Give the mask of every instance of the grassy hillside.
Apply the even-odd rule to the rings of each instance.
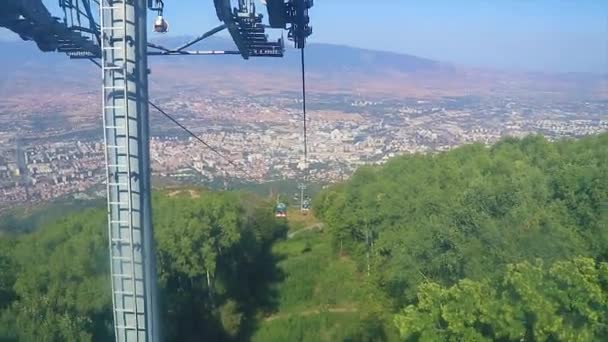
[[[355,262],[346,254],[340,256],[332,249],[330,237],[326,232],[315,230],[305,230],[291,238],[278,242],[273,247],[272,252],[279,261],[277,266],[283,275],[282,281],[276,285],[278,304],[276,311],[262,319],[252,341],[347,341],[364,340],[371,326],[390,336],[396,336],[396,330],[389,326],[384,326],[381,317],[373,316],[381,311],[381,302],[365,274],[358,270]],[[301,218],[296,215],[290,215],[290,222],[296,216],[295,225],[301,227]],[[314,224],[314,217],[308,216],[309,223]]]

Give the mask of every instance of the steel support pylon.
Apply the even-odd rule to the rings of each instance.
[[[147,0],[101,0],[100,5],[100,21],[103,87],[102,100],[107,179],[108,222],[114,328],[116,341],[161,341],[157,291],[157,280],[153,234],[151,222],[149,154],[147,39],[146,28]]]

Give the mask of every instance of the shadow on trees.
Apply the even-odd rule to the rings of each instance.
[[[265,247],[262,255],[256,268],[252,268],[246,271],[247,283],[252,286],[252,296],[242,296],[243,292],[238,290],[239,284],[234,288],[235,293],[241,292],[241,296],[238,302],[243,304],[244,312],[244,319],[235,340],[240,341],[249,341],[259,326],[261,320],[269,314],[276,311],[279,305],[277,289],[275,285],[283,281],[285,277],[284,273],[276,266],[286,257],[277,255],[273,255],[271,251],[271,244]]]
[[[278,306],[278,296],[275,285],[284,279],[284,275],[277,265],[283,258],[272,253],[272,246],[278,240],[286,237],[287,225],[267,218],[262,220],[250,220],[242,232],[240,242],[227,254],[218,259],[215,279],[208,281],[206,276],[190,277],[183,274],[173,274],[166,282],[162,289],[163,306],[166,317],[164,319],[166,340],[175,341],[249,341],[258,327],[259,321],[267,313],[275,311]]]

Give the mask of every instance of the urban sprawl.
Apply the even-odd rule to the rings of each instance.
[[[588,101],[560,103],[467,97],[434,100],[416,99],[401,100],[364,98],[334,95],[316,95],[311,98],[308,165],[304,162],[301,108],[292,93],[279,96],[255,96],[238,99],[212,98],[167,98],[162,102],[165,109],[198,134],[209,144],[222,152],[222,156],[209,150],[167,121],[152,113],[153,136],[150,145],[153,177],[157,180],[162,179],[191,184],[224,184],[235,181],[260,183],[278,180],[298,179],[309,166],[311,181],[321,183],[338,182],[350,176],[360,165],[385,163],[390,157],[410,153],[430,153],[473,142],[490,144],[505,136],[519,137],[537,133],[552,139],[596,134],[608,130],[608,103]],[[105,172],[101,122],[95,122],[93,114],[81,122],[45,130],[44,125],[33,123],[35,116],[3,112],[0,132],[0,209],[23,203],[35,203],[68,196],[79,198],[104,196]]]

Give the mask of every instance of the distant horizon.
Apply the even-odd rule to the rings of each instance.
[[[490,3],[479,0],[466,0],[455,2],[444,0],[434,0],[412,3],[395,0],[378,0],[373,2],[358,0],[329,0],[316,2],[311,12],[311,19],[314,32],[310,42],[322,43],[404,54],[458,65],[506,70],[546,72],[586,72],[603,74],[608,73],[608,2],[592,0],[567,1],[563,0],[497,1]],[[215,26],[218,22],[211,0],[203,3],[197,0],[180,0],[179,3],[166,3],[165,16],[170,24],[171,36],[198,35]],[[61,16],[55,0],[43,0],[54,15]],[[19,38],[6,30],[0,30],[0,40]],[[258,6],[261,13],[265,12],[264,6]],[[149,20],[153,20],[153,13],[149,13]],[[271,35],[281,34],[274,31]]]
[[[489,65],[464,63],[438,59],[407,52],[395,51],[386,49],[363,47],[340,42],[313,42],[308,43],[311,45],[318,45],[333,46],[372,52],[393,54],[403,56],[408,56],[454,66],[459,67],[492,71],[513,72],[559,74],[584,74],[596,76],[604,76],[608,77],[608,69],[594,71],[576,70],[548,70],[520,67],[505,67]],[[32,48],[36,48],[34,43],[30,41],[23,41],[16,35],[11,32],[7,32],[7,37],[2,34],[5,30],[0,28],[0,43],[17,43],[32,44]],[[197,36],[193,34],[169,34],[167,35],[151,37],[150,41],[153,41],[165,38],[172,39],[178,39],[182,38],[187,39]],[[230,37],[225,35],[218,35],[212,38],[218,38],[230,40]],[[291,49],[291,43],[286,41],[286,49]]]

